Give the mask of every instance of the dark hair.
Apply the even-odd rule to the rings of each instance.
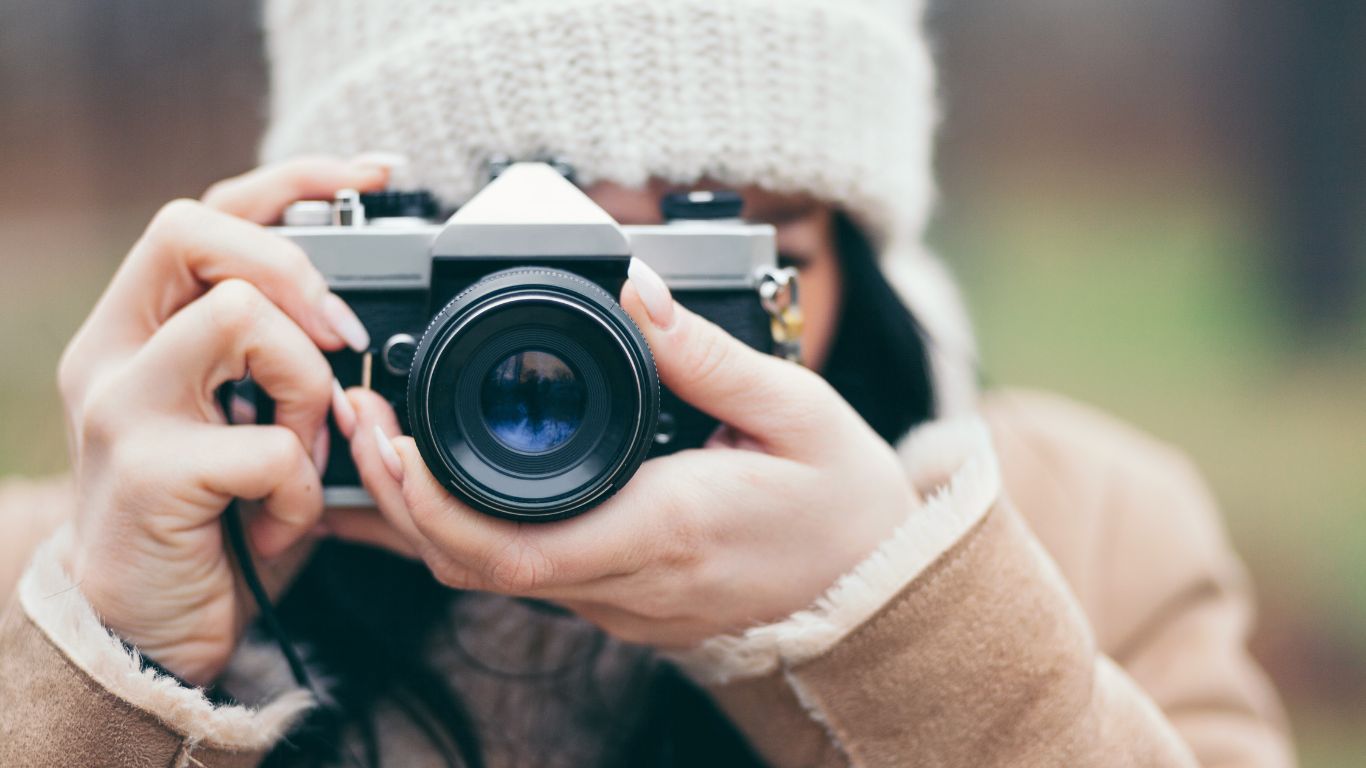
[[[885,441],[893,445],[912,427],[933,417],[935,405],[927,341],[924,331],[883,275],[876,253],[860,228],[845,214],[837,213],[832,221],[834,246],[839,258],[842,283],[840,314],[832,346],[822,369],[824,377]]]
[[[384,700],[404,713],[452,766],[482,767],[481,740],[473,718],[449,683],[424,661],[424,641],[464,594],[439,585],[424,566],[374,549],[329,540],[321,544],[278,608],[287,631],[308,651],[309,660],[326,678],[329,705],[318,709],[267,757],[264,766],[379,765],[379,745],[373,722],[374,706]],[[823,371],[828,381],[889,444],[933,413],[933,395],[925,340],[918,324],[883,277],[871,244],[846,215],[835,214],[832,233],[840,260],[843,289],[836,334]],[[762,765],[743,738],[706,695],[668,663],[653,658],[642,669],[640,716],[621,748],[621,765]],[[343,731],[356,733],[363,754],[343,754]],[[529,600],[537,609],[558,610]]]

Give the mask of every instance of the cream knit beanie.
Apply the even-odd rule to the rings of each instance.
[[[495,155],[523,158],[552,155],[568,159],[585,185],[603,179],[636,186],[653,176],[685,184],[706,176],[731,185],[754,184],[778,192],[804,192],[840,205],[858,220],[881,250],[889,277],[932,338],[939,411],[958,412],[972,403],[972,339],[953,284],[920,244],[933,199],[931,158],[935,110],[933,66],[920,25],[921,0],[267,0],[265,16],[272,82],[271,121],[261,152],[265,162],[307,152],[398,151],[411,159],[396,183],[429,187],[447,204],[460,204],[483,184],[486,160]]]

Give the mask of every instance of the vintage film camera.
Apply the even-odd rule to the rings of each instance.
[[[774,229],[740,221],[741,198],[734,192],[696,192],[667,196],[662,205],[665,225],[621,226],[571,182],[564,164],[506,163],[495,167],[493,180],[446,221],[437,220],[438,204],[427,192],[338,193],[334,201],[305,201],[292,206],[276,232],[301,246],[335,291],[355,310],[372,336],[370,351],[330,353],[329,360],[343,386],[367,386],[390,400],[433,474],[455,495],[482,512],[522,521],[554,520],[578,514],[600,503],[625,484],[646,457],[702,445],[717,423],[660,387],[649,345],[616,299],[627,277],[630,257],[640,258],[662,276],[678,301],[756,349],[796,357],[795,337],[782,331],[796,311],[795,273],[777,266]],[[330,506],[369,505],[347,450],[334,430],[330,463],[324,473],[325,498]]]

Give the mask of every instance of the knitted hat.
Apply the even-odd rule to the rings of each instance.
[[[970,390],[971,340],[953,285],[919,245],[933,199],[931,155],[935,114],[933,65],[920,26],[921,0],[289,0],[268,0],[265,13],[272,81],[271,120],[261,151],[265,162],[311,151],[344,154],[378,150],[400,151],[411,160],[395,182],[429,188],[448,204],[460,204],[482,186],[489,157],[559,156],[572,163],[582,184],[605,180],[635,186],[653,177],[686,184],[705,176],[723,183],[802,193],[839,204],[859,222],[882,251],[889,276],[933,339],[940,411],[958,411]]]

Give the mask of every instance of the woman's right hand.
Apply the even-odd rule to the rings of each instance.
[[[295,245],[257,226],[277,220],[287,205],[301,198],[330,197],[340,188],[376,189],[387,183],[388,169],[379,159],[306,158],[260,169],[211,187],[202,202],[175,201],[160,209],[62,356],[58,378],[66,412],[78,500],[77,515],[62,556],[69,573],[109,629],[170,671],[197,685],[212,681],[226,664],[251,613],[221,539],[219,516],[232,498],[260,501],[246,523],[250,543],[259,558],[274,559],[304,539],[319,521],[323,506],[319,470],[327,458],[327,413],[335,391],[331,370],[320,351],[367,344],[364,327]],[[228,426],[215,398],[218,387],[249,372],[276,402],[275,425]]]

